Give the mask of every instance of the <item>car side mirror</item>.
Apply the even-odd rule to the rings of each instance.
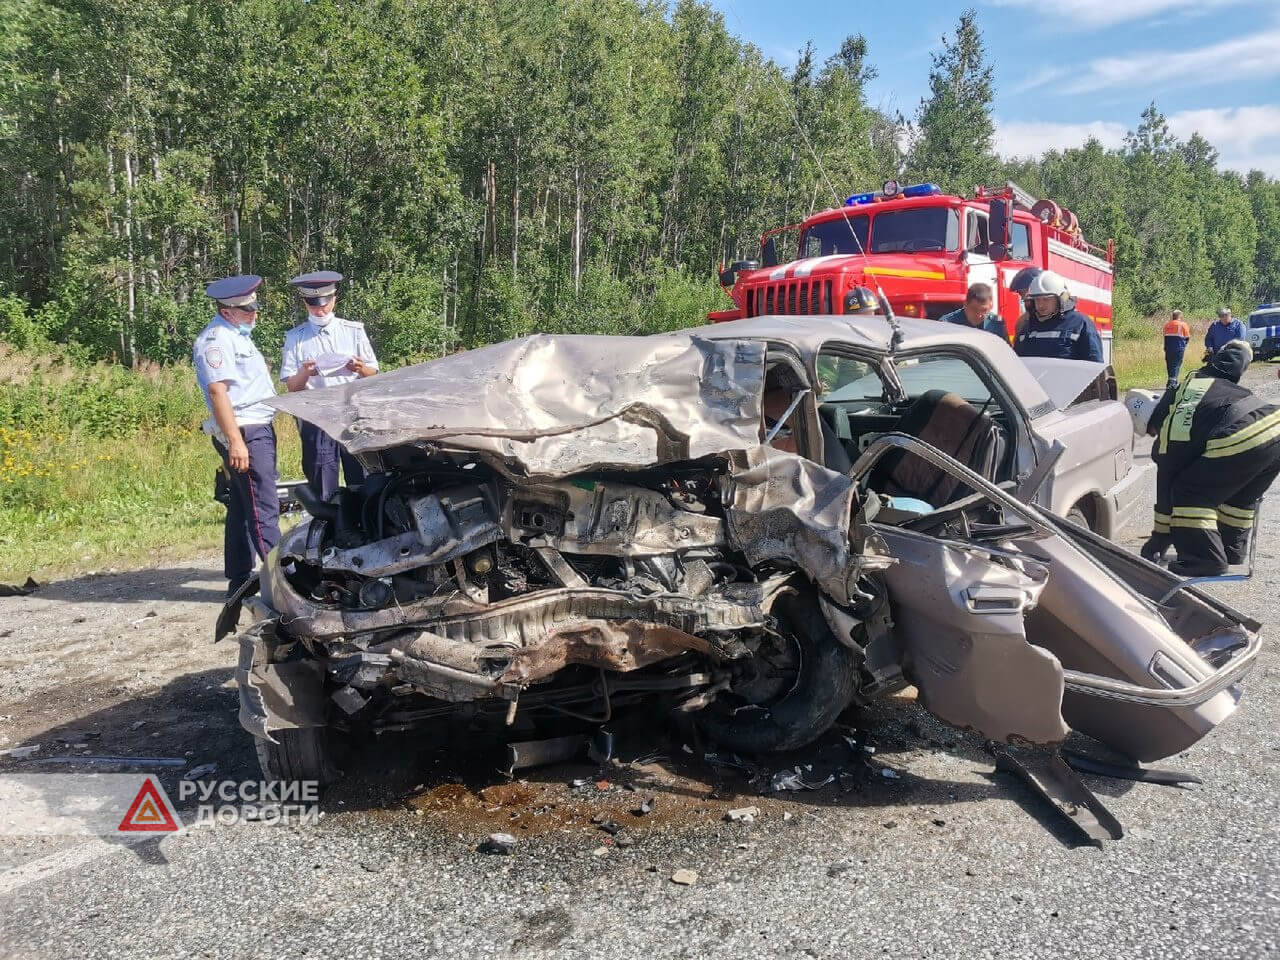
[[[739,260],[729,265],[729,267],[721,271],[719,275],[720,283],[725,287],[732,287],[736,282],[738,273],[750,270],[758,269],[760,265],[758,261],[754,260]]]
[[[766,267],[772,267],[778,264],[778,256],[774,237],[768,237],[762,243],[761,260],[761,264]]]
[[[989,238],[988,255],[994,262],[1007,259],[1011,241],[1011,204],[1007,198],[993,198],[989,203],[988,234]]]

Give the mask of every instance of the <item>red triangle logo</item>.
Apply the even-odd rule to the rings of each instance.
[[[166,794],[153,777],[147,776],[117,828],[118,832],[177,832],[181,829],[177,821],[176,816]]]

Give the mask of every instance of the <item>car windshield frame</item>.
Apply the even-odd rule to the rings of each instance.
[[[879,211],[872,219],[868,252],[872,254],[936,252],[956,252],[959,248],[959,216],[954,208],[942,206],[922,206],[895,210]],[[888,231],[889,239],[883,237]],[[940,232],[943,239],[937,239]]]

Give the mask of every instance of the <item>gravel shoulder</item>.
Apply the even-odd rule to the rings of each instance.
[[[1081,846],[1018,781],[995,771],[980,742],[935,722],[906,696],[849,719],[877,748],[824,790],[759,796],[739,778],[694,763],[674,744],[612,773],[601,788],[594,766],[560,765],[509,783],[476,758],[461,764],[445,745],[387,738],[349,767],[347,779],[326,797],[318,825],[206,827],[132,849],[65,838],[43,841],[0,836],[0,955],[36,957],[566,956],[808,957],[921,956],[1260,957],[1280,950],[1280,692],[1277,654],[1266,646],[1237,713],[1207,740],[1165,764],[1203,777],[1203,787],[1186,789],[1085,778],[1126,828],[1127,837],[1100,850]],[[256,778],[251,746],[235,720],[234,646],[210,642],[223,587],[219,556],[201,555],[180,566],[57,582],[28,597],[0,599],[0,748],[39,742],[42,757],[89,753],[183,758],[192,766],[215,761],[218,778]],[[1215,588],[1227,601],[1269,625],[1277,616],[1279,495],[1274,489],[1265,506],[1258,570],[1252,582]],[[518,834],[511,857],[476,854],[476,842],[498,828]],[[1260,364],[1248,374],[1254,389],[1280,400],[1274,366]],[[619,847],[593,819],[617,821],[635,843]],[[751,804],[761,809],[752,823],[726,823],[725,812]],[[670,882],[677,868],[698,871],[691,887]],[[796,759],[821,770],[831,755],[820,751]],[[26,766],[0,759],[0,773]],[[652,813],[631,812],[652,797]]]

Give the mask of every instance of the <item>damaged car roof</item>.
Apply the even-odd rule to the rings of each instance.
[[[810,369],[819,350],[836,343],[878,355],[888,354],[894,328],[881,316],[761,317],[642,337],[539,334],[455,354],[338,386],[281,395],[269,404],[319,427],[355,454],[367,454],[403,445],[448,441],[447,446],[485,453],[532,476],[563,476],[590,469],[636,467],[690,460],[750,447],[757,442],[767,343],[785,344],[797,351]],[[1037,379],[1004,341],[987,333],[930,320],[902,318],[899,354],[944,346],[981,352],[1032,416],[1055,407]]]
[[[448,446],[492,454],[532,475],[563,475],[603,467],[636,467],[687,460],[747,448],[758,442],[766,346],[756,341],[713,341],[687,332],[642,337],[574,335],[536,335],[460,353],[338,386],[283,395],[270,402],[274,407],[317,425],[356,455],[403,445],[448,440]]]

